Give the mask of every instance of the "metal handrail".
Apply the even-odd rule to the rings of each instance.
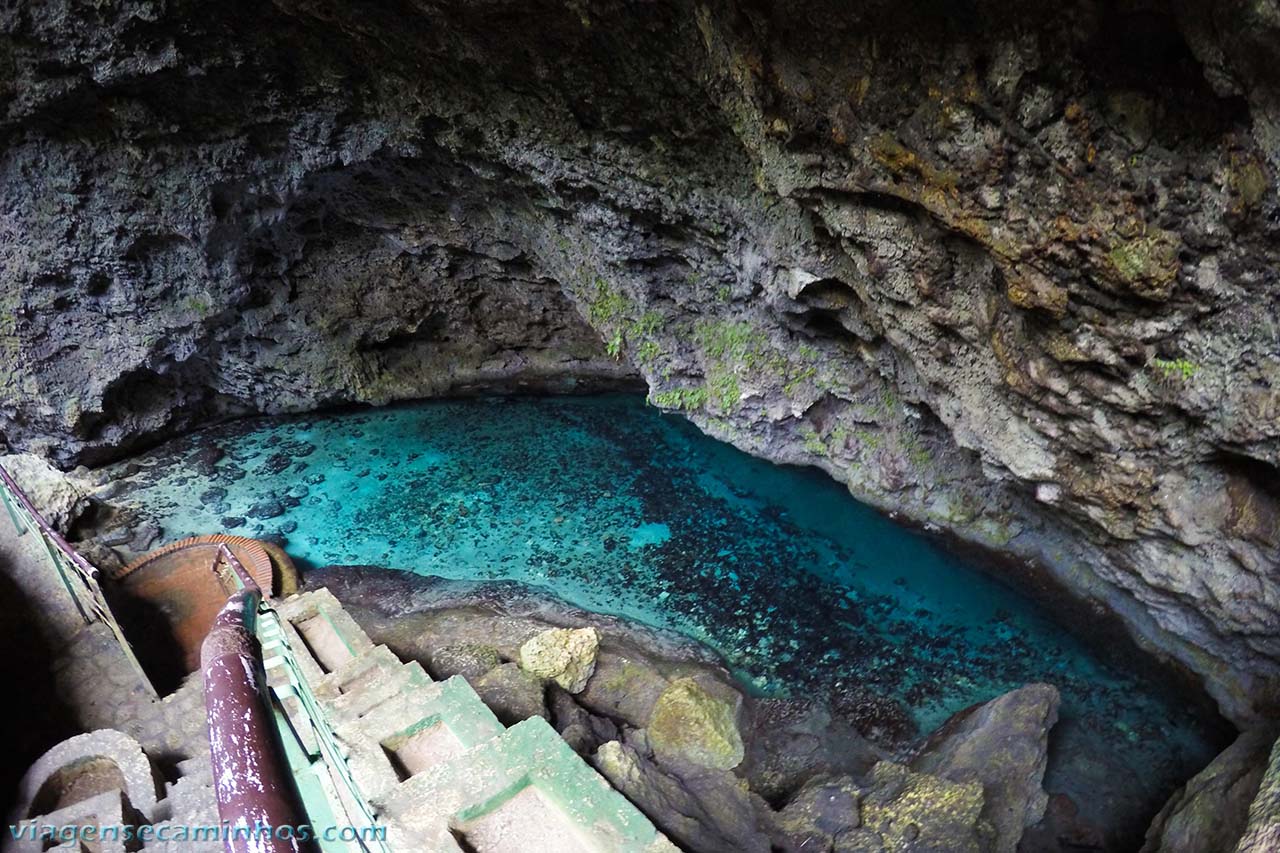
[[[48,523],[10,474],[0,464],[0,478],[9,493],[28,514],[36,527],[46,539],[50,540],[57,549],[83,574],[86,580],[96,580],[99,570],[91,564],[70,545],[61,534]]]
[[[282,626],[282,621],[274,609],[266,608],[262,614],[260,636],[270,633],[279,652],[276,657],[287,673],[289,684],[271,687],[280,699],[289,691],[296,698],[317,748],[315,753],[308,749],[294,728],[293,734],[299,745],[312,762],[312,769],[319,771],[322,766],[336,788],[340,784],[347,796],[339,795],[335,804],[345,816],[349,827],[379,827],[374,810],[355,778],[347,759],[347,751],[338,739],[298,662]],[[384,834],[359,832],[352,842],[365,851],[391,851]],[[279,727],[293,729],[295,722],[283,711],[277,717]]]
[[[5,505],[19,535],[24,535],[30,527],[39,533],[41,541],[63,584],[85,623],[101,622],[108,628],[143,684],[152,695],[158,695],[149,677],[138,661],[122,629],[113,614],[98,582],[99,570],[87,560],[47,521],[11,475],[0,464],[0,499]],[[72,583],[71,575],[75,576],[79,584]]]

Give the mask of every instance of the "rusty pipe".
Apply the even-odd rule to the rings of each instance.
[[[201,647],[201,660],[214,787],[227,853],[298,853],[304,846],[296,836],[304,821],[294,796],[292,780],[281,757],[265,699],[260,647],[252,630],[261,593],[253,582],[229,597]]]

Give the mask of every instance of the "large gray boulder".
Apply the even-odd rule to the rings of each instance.
[[[1148,831],[1141,853],[1199,853],[1203,851],[1229,851],[1234,849],[1245,830],[1250,805],[1258,791],[1276,734],[1274,729],[1264,728],[1245,732],[1172,797],[1157,816]]]
[[[1280,743],[1272,747],[1257,792],[1249,808],[1246,828],[1236,849],[1237,853],[1273,853],[1280,848]]]
[[[1032,684],[955,715],[936,732],[912,762],[911,769],[956,782],[977,782],[984,793],[982,815],[995,829],[993,852],[1014,853],[1025,829],[1042,820],[1049,800],[1042,786],[1047,760],[1047,734],[1057,720],[1060,697],[1056,688],[1046,684]]]
[[[648,815],[663,832],[687,849],[694,851],[735,851],[739,853],[770,853],[770,837],[760,815],[768,810],[732,772],[710,769],[678,771],[656,762],[642,732],[630,732],[626,738],[605,743],[596,752],[593,763],[611,784]]]

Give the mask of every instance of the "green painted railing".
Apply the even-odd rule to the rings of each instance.
[[[260,645],[261,665],[268,678],[263,686],[284,755],[319,849],[341,853],[357,850],[391,853],[384,826],[378,822],[372,807],[353,776],[347,758],[347,751],[338,739],[303,672],[278,613],[265,596],[259,599],[255,633]],[[253,581],[228,547],[222,545],[213,568],[227,589],[238,590]],[[352,838],[325,838],[325,828],[345,829]],[[285,708],[291,699],[296,710],[292,714]]]
[[[113,615],[97,579],[100,572],[72,547],[44,518],[10,474],[0,465],[0,502],[3,502],[19,535],[34,531],[39,537],[48,557],[85,624],[102,623],[110,630],[123,653],[145,687],[155,696],[156,692],[150,679],[139,663],[123,631]]]

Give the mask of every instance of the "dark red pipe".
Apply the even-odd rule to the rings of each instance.
[[[250,578],[244,588],[229,597],[202,645],[201,656],[214,788],[228,853],[294,853],[308,847],[296,835],[306,821],[295,800],[291,779],[277,746],[274,728],[265,700],[260,648],[252,628],[262,593]],[[249,577],[224,545],[224,558],[243,580]]]

